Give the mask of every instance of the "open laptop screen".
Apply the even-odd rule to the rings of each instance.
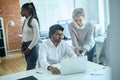
[[[87,56],[80,56],[82,57],[70,58],[66,58],[62,59],[61,64],[61,68],[60,69],[61,75],[65,75],[70,74],[79,73],[86,72],[87,68]]]

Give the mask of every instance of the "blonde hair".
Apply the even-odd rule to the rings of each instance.
[[[82,8],[78,8],[74,9],[74,10],[72,14],[73,19],[75,19],[77,17],[84,16],[85,17],[84,9]]]

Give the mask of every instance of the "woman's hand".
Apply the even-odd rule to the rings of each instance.
[[[81,56],[85,56],[85,55],[87,51],[84,47],[82,54],[81,52]]]
[[[75,48],[74,51],[78,57],[80,55],[79,48]]]
[[[23,54],[24,52],[24,47],[22,42],[21,51]]]
[[[22,46],[21,48],[21,53],[24,53]]]
[[[26,55],[30,52],[30,49],[28,47],[24,52],[25,56]]]

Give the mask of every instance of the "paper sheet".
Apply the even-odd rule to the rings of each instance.
[[[99,70],[88,73],[89,74],[85,76],[80,79],[81,80],[112,80],[111,77],[111,69],[103,69]]]

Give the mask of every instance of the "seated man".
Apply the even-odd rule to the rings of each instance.
[[[58,24],[54,24],[56,25],[51,26],[49,30],[49,35],[50,39],[49,39],[43,43],[41,45],[39,51],[39,58],[41,66],[43,69],[46,69],[50,71],[54,74],[58,74],[60,73],[59,69],[51,65],[54,64],[59,63],[64,56],[67,55],[71,57],[77,57],[76,55],[70,46],[68,45],[63,41],[62,40],[62,36],[64,28],[60,25]]]

